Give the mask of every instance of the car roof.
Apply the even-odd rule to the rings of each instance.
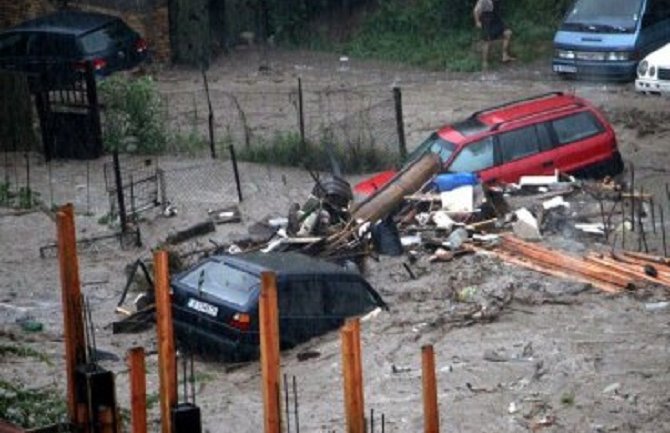
[[[77,36],[97,29],[120,18],[113,16],[94,12],[72,11],[61,11],[51,14],[39,17],[32,20],[26,21],[8,31],[33,32],[44,32],[68,34]]]
[[[222,262],[227,263],[259,276],[264,271],[271,271],[276,273],[278,277],[293,276],[308,276],[317,274],[322,275],[343,275],[360,276],[357,272],[345,268],[332,263],[295,252],[267,253],[254,252],[235,255],[228,255],[214,256],[213,259]]]
[[[554,112],[561,112],[575,108],[580,108],[588,105],[583,99],[571,94],[566,94],[562,92],[551,92],[513,101],[475,112],[465,120],[445,126],[439,131],[439,135],[445,139],[460,145],[467,141],[471,137],[478,136],[491,131],[496,130],[507,123],[518,122]]]

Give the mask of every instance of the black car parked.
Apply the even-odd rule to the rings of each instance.
[[[250,253],[232,256],[217,256],[209,258],[187,271],[173,277],[171,284],[173,292],[173,322],[178,341],[187,348],[216,354],[220,358],[231,360],[247,359],[257,357],[259,352],[259,340],[258,303],[260,292],[260,276],[263,271],[274,271],[277,277],[280,338],[282,348],[288,348],[341,326],[345,318],[364,315],[380,307],[386,307],[380,296],[360,274],[331,263],[293,252],[280,253]]]
[[[148,50],[146,41],[118,17],[97,13],[65,10],[27,21],[0,34],[0,68],[39,73],[50,71],[65,76],[84,69],[86,62],[91,62],[97,76],[104,76],[116,71],[130,69],[138,65],[147,58]]]

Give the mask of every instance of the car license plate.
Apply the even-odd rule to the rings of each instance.
[[[194,310],[207,314],[211,316],[216,317],[218,313],[218,307],[192,298],[187,302],[188,307]]]
[[[554,64],[553,67],[554,72],[563,73],[577,73],[577,67],[572,65],[566,65]]]

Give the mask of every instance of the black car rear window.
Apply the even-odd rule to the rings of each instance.
[[[45,32],[36,32],[28,34],[27,46],[28,56],[45,57],[63,57],[74,56],[77,54],[77,50],[74,37],[70,35]]]
[[[254,290],[259,284],[259,277],[231,266],[227,264],[214,261],[209,261],[196,268],[192,271],[180,279],[181,283],[194,290],[200,292],[213,296],[227,303],[242,307],[248,304],[254,292]]]
[[[0,36],[0,56],[5,57],[20,56],[25,55],[27,47],[27,38],[25,34],[19,33],[11,33]]]
[[[80,42],[83,52],[87,54],[94,53],[107,50],[114,47],[119,43],[129,38],[132,32],[123,22],[118,20],[110,23],[102,28],[86,34],[80,37]]]

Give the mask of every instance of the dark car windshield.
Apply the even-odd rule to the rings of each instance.
[[[634,31],[640,18],[641,14],[642,0],[577,0],[572,8],[567,15],[562,27],[565,30],[574,30],[588,32],[621,33]]]
[[[409,155],[406,160],[407,163],[414,161],[428,152],[438,154],[442,162],[445,163],[453,153],[455,149],[455,144],[441,138],[437,133],[433,133],[421,144],[412,152]]]
[[[180,279],[179,282],[196,291],[208,294],[220,299],[225,302],[239,306],[244,306],[250,301],[255,289],[259,284],[259,277],[236,268],[224,263],[213,261],[208,261],[195,269]]]

